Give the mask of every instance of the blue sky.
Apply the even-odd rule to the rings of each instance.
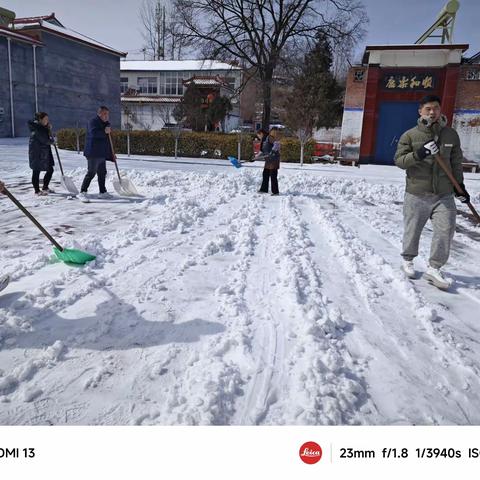
[[[123,51],[134,52],[142,48],[138,10],[142,0],[0,0],[0,6],[16,11],[17,16],[28,16],[48,14],[54,11],[59,19],[67,26]],[[367,36],[359,46],[359,54],[367,44],[380,44],[413,43],[433,22],[446,0],[363,0],[370,20]],[[454,38],[455,43],[470,43],[470,50],[465,54],[469,57],[480,50],[480,0],[460,0],[460,9],[457,15]]]

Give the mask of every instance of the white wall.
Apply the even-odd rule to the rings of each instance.
[[[379,64],[383,67],[442,67],[448,64],[459,64],[461,61],[462,50],[436,49],[415,50],[370,50],[369,64]]]
[[[166,120],[170,123],[175,123],[171,113],[175,105],[170,105],[167,107],[163,104],[146,104],[148,103],[138,104],[128,103],[128,107],[133,115],[127,118],[122,104],[122,128],[124,130],[127,122],[131,124],[134,130],[160,130],[164,125]],[[170,113],[165,109],[170,108]]]
[[[341,133],[342,127],[329,128],[331,129],[323,128],[314,131],[313,138],[315,141],[333,143],[340,143],[341,137]]]
[[[480,163],[480,110],[474,110],[470,111],[466,110],[456,111],[453,118],[453,126],[457,131],[459,135],[464,156],[466,160]]]
[[[363,109],[345,109],[344,111],[341,132],[341,156],[348,159],[358,159],[360,154],[360,145],[363,117]]]

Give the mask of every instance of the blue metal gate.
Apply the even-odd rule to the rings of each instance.
[[[394,157],[400,136],[406,131],[416,125],[418,117],[418,110],[419,106],[418,102],[382,102],[379,106],[379,113],[376,134],[375,158],[374,163],[379,164],[394,165]]]

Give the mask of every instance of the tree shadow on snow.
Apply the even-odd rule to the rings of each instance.
[[[32,331],[16,334],[15,341],[7,345],[2,345],[0,349],[29,348],[43,349],[59,340],[68,348],[73,348],[97,350],[123,350],[149,347],[173,343],[191,343],[199,341],[202,336],[222,333],[226,329],[223,325],[198,318],[181,323],[174,323],[170,321],[146,321],[133,306],[124,302],[107,289],[101,290],[109,293],[110,299],[98,304],[93,315],[70,319],[62,317],[51,309],[28,306],[15,310],[15,316],[24,318],[32,323]],[[0,307],[11,305],[24,294],[17,292],[0,297]]]

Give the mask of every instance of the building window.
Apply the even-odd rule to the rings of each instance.
[[[467,70],[465,76],[465,80],[480,80],[480,69],[470,69],[472,70]]]
[[[155,77],[138,77],[137,80],[137,84],[139,92],[139,93],[144,94],[157,94],[158,90],[157,83],[157,78]]]
[[[165,95],[166,93],[166,76],[163,72],[159,74],[159,94],[161,95]]]
[[[179,95],[183,95],[184,91],[183,80],[182,75],[178,75],[177,82],[177,94]]]
[[[364,82],[365,70],[355,70],[354,73],[354,81],[357,82]]]
[[[120,89],[122,94],[125,94],[128,90],[128,77],[121,77],[120,80]]]
[[[170,72],[166,74],[165,81],[165,94],[168,95],[178,95],[178,90],[177,86],[178,78],[177,72],[170,73]]]

